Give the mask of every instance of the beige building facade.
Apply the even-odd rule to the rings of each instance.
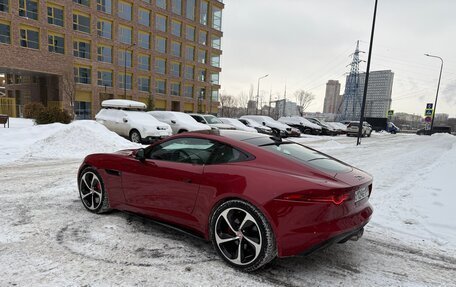
[[[116,98],[141,101],[156,109],[190,112],[217,112],[218,102],[222,30],[221,26],[223,2],[213,0],[6,0],[0,0],[0,74],[5,74],[6,97],[15,101],[17,117],[21,114],[24,105],[31,102],[40,102],[46,105],[57,105],[68,108],[73,104],[78,118],[91,118],[99,111],[101,100]]]
[[[323,113],[330,113],[334,114],[338,112],[339,107],[342,101],[342,95],[340,95],[340,90],[341,86],[338,80],[329,80],[326,85],[326,89],[324,103]]]

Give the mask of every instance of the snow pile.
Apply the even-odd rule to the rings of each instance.
[[[113,152],[121,149],[134,148],[139,146],[119,136],[102,125],[94,121],[76,121],[68,125],[57,123],[47,125],[33,126],[25,126],[21,128],[0,129],[0,137],[3,139],[0,144],[0,150],[6,151],[0,155],[0,164],[6,163],[18,160],[39,159],[81,159],[87,155],[92,153],[107,152]]]

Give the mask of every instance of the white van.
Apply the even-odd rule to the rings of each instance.
[[[212,130],[208,125],[197,122],[195,119],[188,114],[182,112],[168,111],[150,111],[149,114],[153,116],[158,120],[162,122],[170,125],[173,131],[173,134],[178,134],[178,133],[195,131],[208,130]]]
[[[95,117],[96,121],[102,124],[112,131],[137,143],[147,142],[148,143],[172,135],[172,129],[168,124],[160,122],[152,116],[144,111],[146,105],[140,102],[125,100],[106,100],[102,102],[102,108]]]

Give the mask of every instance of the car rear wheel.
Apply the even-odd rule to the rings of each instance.
[[[213,245],[220,257],[232,266],[245,271],[253,271],[260,268],[272,260],[277,256],[277,251],[274,234],[270,225],[264,215],[255,207],[249,203],[239,200],[230,200],[222,204],[215,209],[210,221],[210,232]]]
[[[312,133],[311,129],[305,128],[307,129],[304,129],[303,133],[306,134],[311,134]]]
[[[186,132],[189,132],[187,130],[183,129],[182,129],[178,131],[178,134]]]
[[[98,173],[92,168],[85,168],[81,174],[79,181],[79,192],[81,200],[85,208],[90,211],[94,213],[102,213],[110,211],[108,195],[104,189],[104,185],[102,180]]]
[[[130,133],[130,141],[134,142],[135,143],[141,143],[141,136],[139,132],[140,131],[134,130],[133,129]]]

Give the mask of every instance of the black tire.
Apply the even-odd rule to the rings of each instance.
[[[109,200],[108,195],[104,187],[104,184],[102,179],[98,172],[94,168],[88,167],[82,171],[78,180],[78,188],[81,201],[84,207],[91,212],[99,214],[109,212],[111,209],[109,204]]]
[[[178,134],[186,132],[189,132],[187,130],[183,129],[182,129],[178,131]]]
[[[305,128],[307,129],[304,129],[303,133],[306,134],[311,134],[312,133],[311,129]]]
[[[137,143],[141,143],[142,141],[141,135],[138,130],[134,129],[130,131],[129,138],[131,142]]]
[[[216,251],[221,258],[230,265],[243,271],[249,272],[257,270],[274,259],[277,255],[277,248],[274,234],[272,228],[266,218],[256,207],[249,203],[241,200],[229,200],[216,207],[210,219],[210,237]],[[220,242],[220,240],[226,240],[230,240],[226,242]],[[230,225],[226,223],[231,219]],[[237,247],[241,244],[242,249]],[[251,219],[246,219],[249,215]],[[237,226],[237,222],[241,222]],[[239,259],[239,262],[234,262]]]

